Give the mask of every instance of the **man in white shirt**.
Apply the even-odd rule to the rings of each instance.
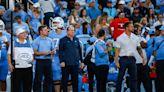
[[[134,57],[136,53],[139,53],[143,60],[143,65],[147,64],[146,63],[146,62],[143,55],[142,50],[140,47],[140,43],[137,36],[131,32],[135,31],[134,30],[134,27],[132,23],[130,22],[128,22],[124,24],[125,30],[125,32],[118,37],[116,41],[117,45],[116,46],[116,52],[115,57],[116,65],[119,69],[118,79],[117,81],[116,88],[116,92],[121,92],[121,86],[122,82],[126,69],[128,69],[128,74],[129,72],[131,82],[130,89],[131,92],[137,92],[137,72],[136,61],[135,57]]]

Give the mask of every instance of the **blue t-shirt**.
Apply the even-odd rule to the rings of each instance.
[[[159,36],[155,38],[154,50],[156,51],[156,60],[164,60],[164,36]]]

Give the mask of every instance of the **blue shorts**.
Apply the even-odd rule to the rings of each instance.
[[[7,61],[1,61],[0,59],[0,80],[6,80],[6,79],[8,72],[8,65]]]
[[[61,80],[62,74],[61,76],[61,71],[60,70],[56,71],[58,70],[54,71],[53,72],[53,80],[56,81]]]

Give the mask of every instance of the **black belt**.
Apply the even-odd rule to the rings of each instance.
[[[134,56],[120,56],[120,58],[134,58]]]
[[[53,60],[51,59],[35,59],[38,60]]]

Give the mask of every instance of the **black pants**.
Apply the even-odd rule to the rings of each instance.
[[[43,77],[44,74],[43,92],[52,92],[52,87],[53,87],[52,83],[53,85],[52,72],[52,61],[49,59],[37,59],[36,62],[35,75],[34,82],[33,91],[36,92],[42,92],[41,89],[42,89],[41,86],[42,81]]]
[[[54,17],[54,13],[52,12],[47,12],[49,13],[44,13],[45,17],[44,18],[44,24],[48,26],[49,28],[49,21],[50,17]]]
[[[97,87],[97,92],[106,92],[106,86],[108,73],[109,67],[108,65],[99,65],[101,66],[96,66],[96,73]]]
[[[136,59],[133,57],[129,57],[123,56],[125,57],[120,57],[119,63],[120,65],[118,77],[116,87],[116,92],[121,92],[121,87],[123,79],[123,78],[125,74],[126,69],[128,69],[128,72],[130,76],[130,91],[132,92],[136,92],[137,90],[137,72]]]
[[[91,62],[87,64],[88,75],[89,81],[89,92],[93,92],[94,80],[95,70],[96,68],[94,67],[96,67],[94,63]]]
[[[66,66],[63,68],[62,69],[62,76],[61,85],[63,92],[68,92],[67,88],[69,76],[70,73],[71,75],[71,80],[73,88],[73,92],[78,92],[78,76],[79,66],[77,65],[69,65],[71,66]]]
[[[161,60],[156,62],[157,66],[156,65],[157,79],[156,89],[157,91],[155,92],[164,92],[164,60]]]
[[[142,82],[146,92],[152,92],[152,84],[151,80],[149,76],[149,67],[147,65],[143,66],[142,64],[137,64],[137,80],[138,78],[137,82],[137,86],[138,92],[141,92],[140,88],[141,84],[141,82]]]
[[[15,68],[13,72],[13,76],[12,74],[13,78],[13,92],[31,92],[32,88],[32,76],[33,78],[32,73],[32,67],[28,68]]]

